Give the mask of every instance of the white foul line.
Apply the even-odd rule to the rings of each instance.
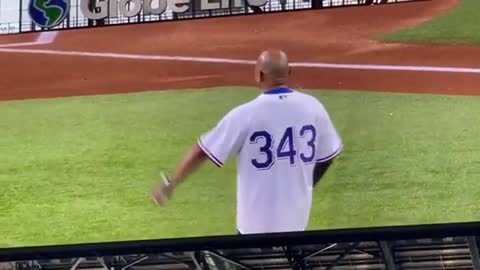
[[[55,31],[50,31],[52,32],[43,32],[37,37],[36,41],[32,42],[13,43],[1,44],[0,43],[0,48],[20,47],[25,46],[30,46],[43,45],[50,44],[54,42],[59,32]]]
[[[75,56],[109,58],[121,59],[142,60],[149,60],[172,61],[202,62],[213,63],[220,63],[243,64],[254,64],[256,61],[246,60],[240,60],[219,58],[199,57],[166,56],[160,55],[141,55],[131,54],[109,53],[91,52],[69,51],[52,50],[32,49],[15,49],[1,48],[0,52],[14,53],[27,54],[41,54],[54,55]]]
[[[162,55],[145,55],[133,54],[94,52],[70,51],[53,50],[31,49],[0,48],[0,52],[8,53],[31,54],[61,55],[68,56],[94,57],[105,58],[140,60],[174,61],[196,62],[234,64],[240,64],[251,65],[255,64],[255,61],[249,60],[203,57],[170,56]],[[294,62],[290,64],[293,67],[315,68],[336,69],[371,70],[388,71],[407,71],[430,72],[459,73],[463,73],[480,74],[480,68],[446,67],[422,66],[385,65],[357,64],[314,63],[313,62]]]
[[[37,42],[24,42],[22,43],[16,43],[4,44],[0,44],[0,48],[19,47],[24,46],[30,46],[39,45],[39,43]]]
[[[291,63],[291,66],[295,67],[311,67],[337,69],[344,69],[367,70],[392,71],[408,71],[431,72],[458,73],[467,73],[480,74],[480,68],[473,68],[451,67],[445,67],[423,66],[414,66],[392,65],[380,65],[358,64],[340,64],[318,63]]]

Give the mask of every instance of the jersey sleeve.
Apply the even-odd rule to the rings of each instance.
[[[198,144],[211,161],[219,167],[222,167],[230,157],[240,152],[246,135],[245,136],[246,118],[241,119],[240,110],[234,109],[221,119],[221,121],[210,131],[202,135],[198,140]]]
[[[317,163],[326,161],[330,160],[334,158],[340,154],[343,148],[342,141],[332,121],[325,109],[324,108],[319,119],[318,127],[318,131],[316,155],[316,159]]]

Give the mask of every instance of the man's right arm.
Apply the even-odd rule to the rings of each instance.
[[[247,122],[245,118],[244,113],[242,114],[241,108],[237,107],[231,111],[219,122],[215,128],[204,134],[198,139],[198,145],[210,160],[219,167],[222,167],[229,158],[239,152],[245,140],[245,123]]]
[[[215,128],[206,133],[199,138],[197,144],[193,146],[182,162],[178,166],[176,171],[172,177],[165,175],[163,180],[158,187],[155,188],[153,195],[157,204],[163,204],[169,199],[175,188],[189,176],[208,158],[219,167],[223,167],[228,158],[239,151],[244,140],[244,127],[243,123],[245,119],[240,119],[242,116],[236,108],[229,113],[217,124]]]

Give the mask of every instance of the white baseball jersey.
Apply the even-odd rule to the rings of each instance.
[[[308,224],[312,200],[313,174],[315,163],[330,160],[342,151],[342,142],[324,106],[312,96],[285,88],[280,88],[263,93],[254,100],[233,109],[220,121],[214,129],[200,137],[198,144],[211,160],[220,168],[232,156],[237,156],[237,228],[241,234],[304,231]]]

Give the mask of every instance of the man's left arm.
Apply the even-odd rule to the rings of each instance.
[[[313,186],[315,187],[323,176],[327,171],[329,169],[333,162],[333,160],[334,159],[323,162],[320,162],[315,164],[313,175]]]
[[[316,186],[320,180],[331,166],[335,158],[342,152],[343,148],[342,141],[337,131],[326,110],[322,107],[321,115],[318,125],[318,132],[316,154],[317,158],[313,173],[313,185]]]

